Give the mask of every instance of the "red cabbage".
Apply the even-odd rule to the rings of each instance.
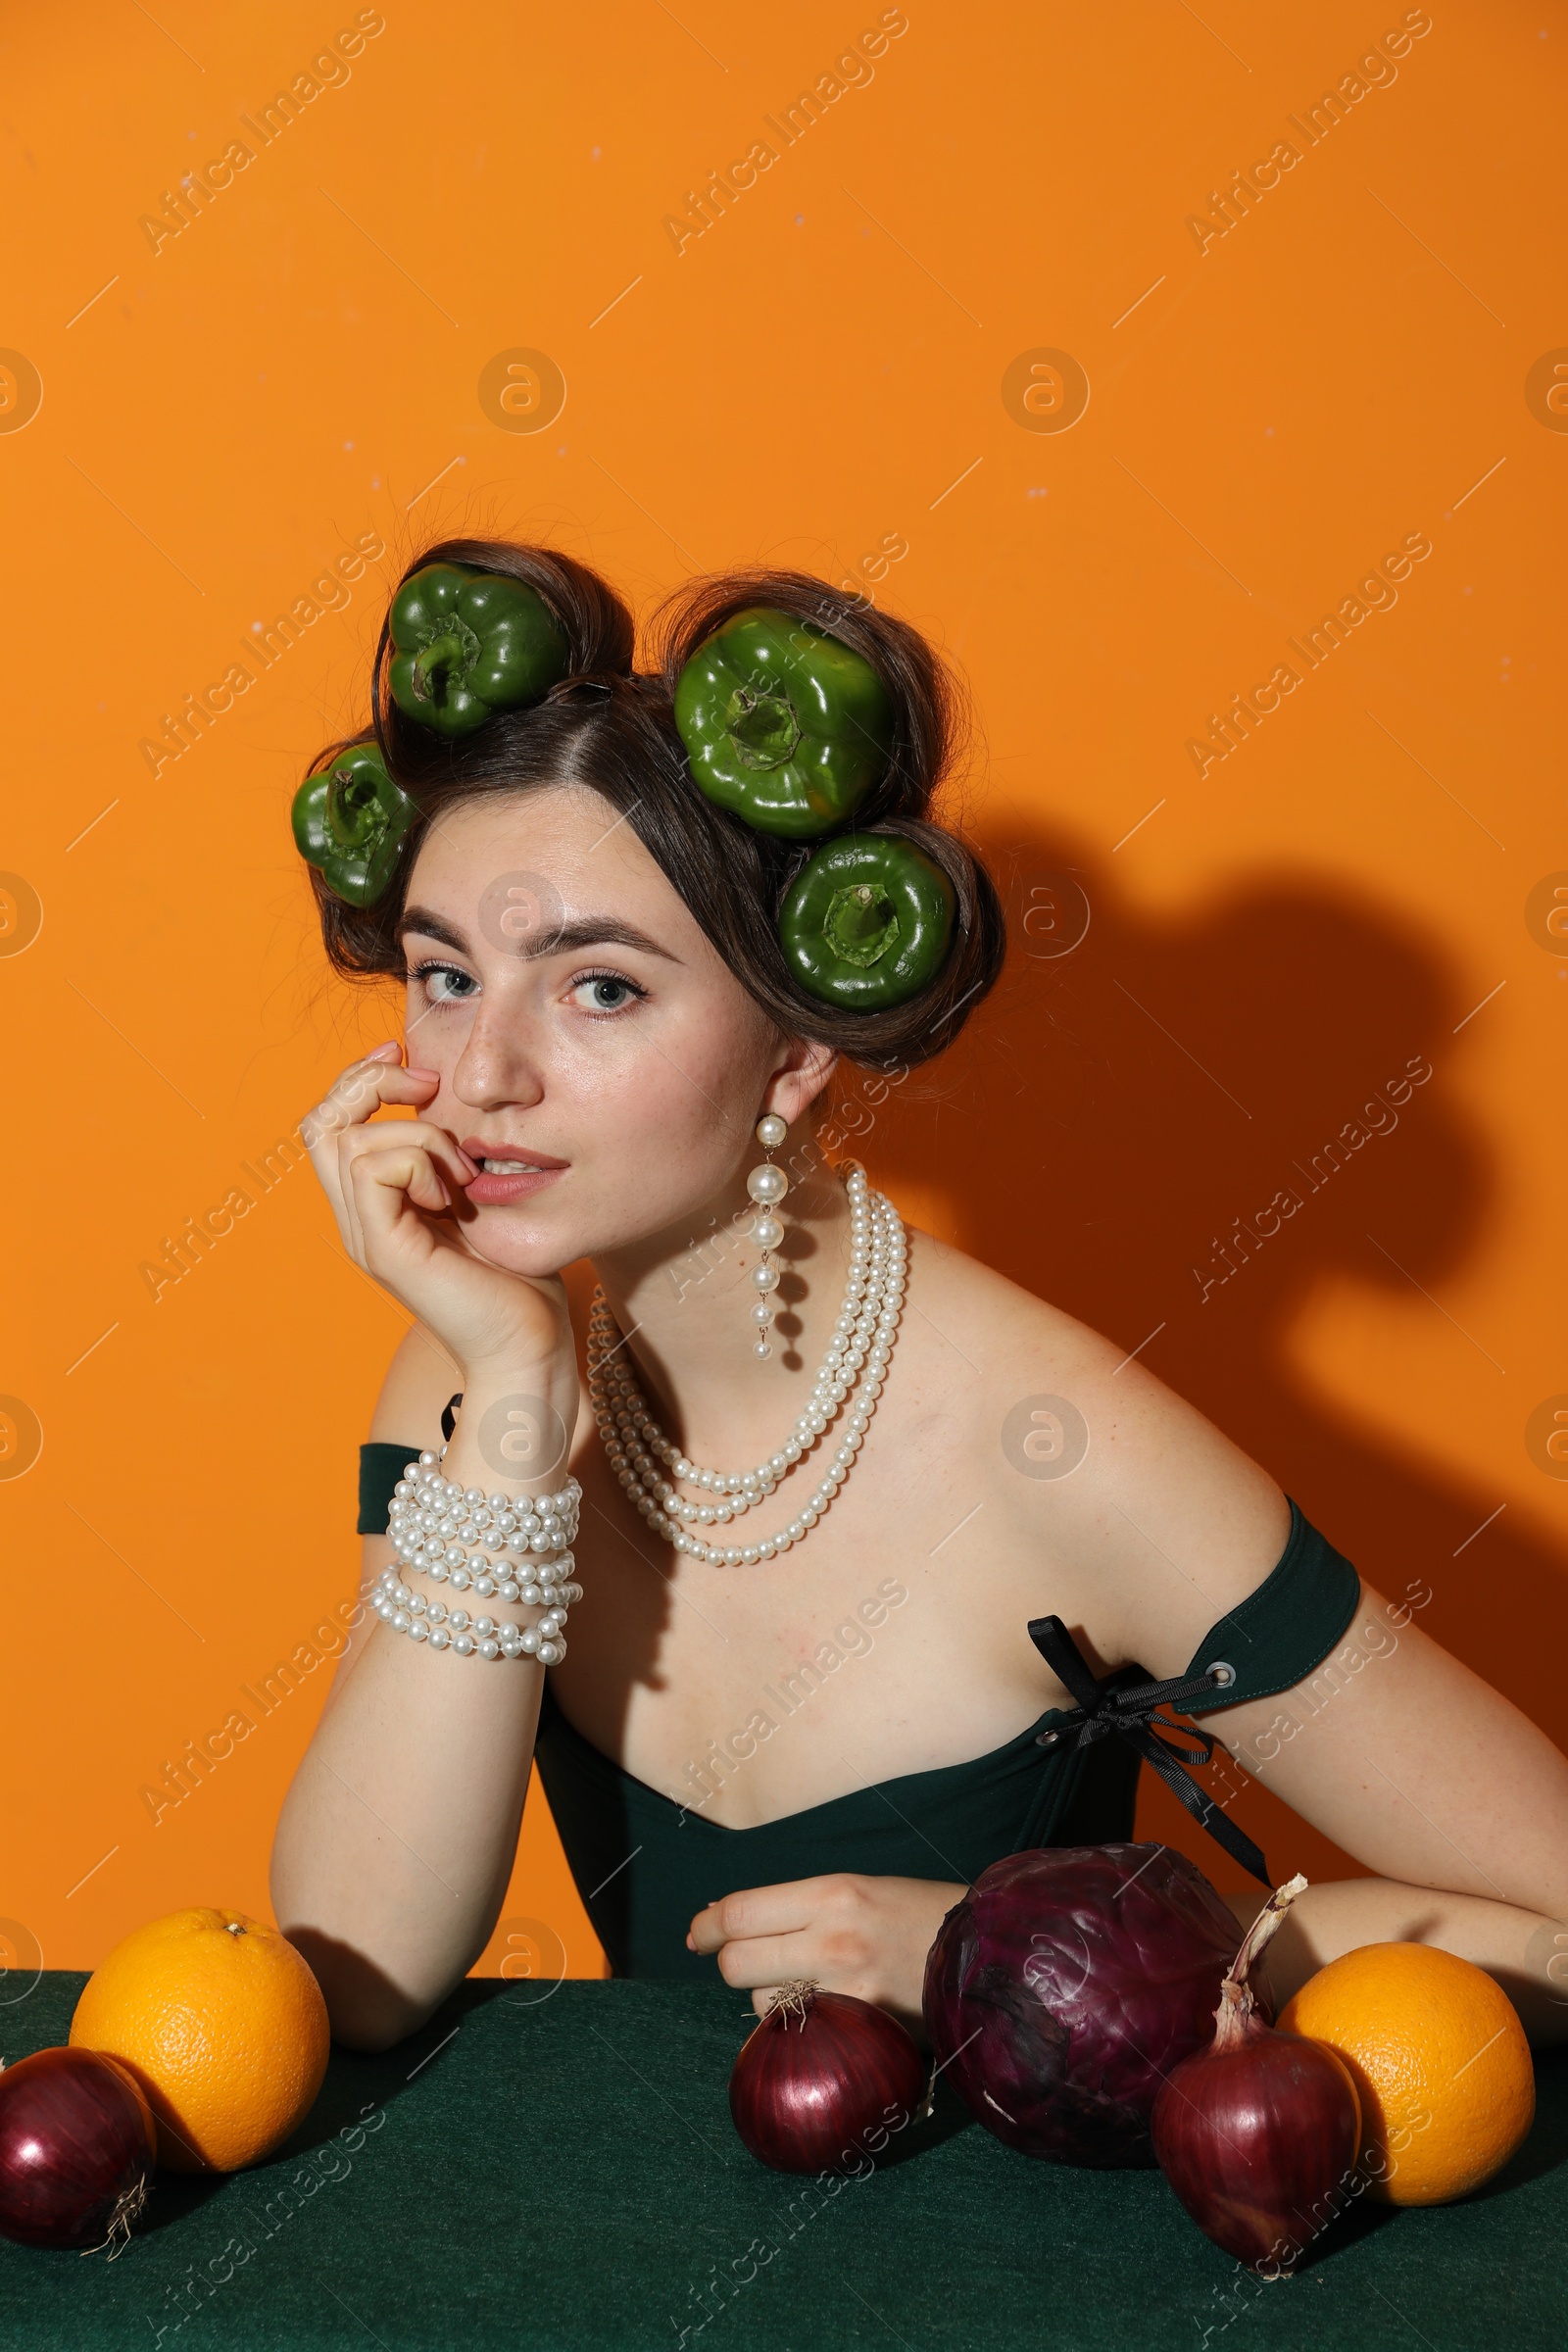
[[[1113,1843],[1024,1851],[991,1865],[946,1918],[927,1959],[924,2011],[938,2067],[978,2120],[1007,2144],[1034,2157],[1100,2168],[1154,2164],[1149,2122],[1155,2095],[1173,2067],[1213,2040],[1214,2017],[1240,1932],[1237,1919],[1202,1873],[1180,1853],[1157,1844]],[[1259,2012],[1272,2020],[1263,1987],[1257,1986]]]

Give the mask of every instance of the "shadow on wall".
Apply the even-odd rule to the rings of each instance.
[[[1292,1376],[1287,1339],[1310,1290],[1326,1277],[1383,1286],[1400,1303],[1442,1287],[1478,1244],[1492,1193],[1484,1148],[1455,1118],[1447,1074],[1470,1036],[1452,1034],[1466,1013],[1429,937],[1399,928],[1385,910],[1281,876],[1265,877],[1169,926],[1142,919],[1124,905],[1111,874],[1063,834],[1043,832],[984,844],[1007,901],[1012,949],[1003,983],[945,1062],[891,1086],[852,1073],[836,1131],[894,1192],[939,1189],[953,1204],[957,1242],[994,1267],[1131,1349],[1163,1323],[1140,1359],[1257,1459],[1386,1596],[1431,1592],[1419,1622],[1563,1742],[1568,1725],[1551,1666],[1568,1624],[1563,1565],[1516,1514],[1497,1517],[1498,1493],[1419,1465],[1326,1410]],[[1285,1869],[1339,1876],[1355,1867],[1255,1784],[1236,1801],[1235,1816]],[[1138,1832],[1186,1849],[1222,1886],[1250,1884],[1146,1771]],[[1433,1346],[1464,1353],[1479,1391],[1503,1373],[1433,1304]],[[1510,1399],[1522,1431],[1533,1396]]]

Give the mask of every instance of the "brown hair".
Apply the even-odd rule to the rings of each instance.
[[[394,879],[375,906],[356,909],[335,897],[311,866],[327,957],[345,976],[402,975],[406,964],[395,934],[425,825],[458,801],[567,782],[592,787],[630,825],[740,982],[784,1034],[808,1037],[872,1068],[918,1064],[949,1045],[1000,972],[1005,944],[1002,906],[990,875],[957,832],[933,820],[932,805],[958,749],[960,702],[954,679],[914,628],[802,572],[754,568],[688,584],[666,598],[654,617],[655,669],[634,671],[634,619],[622,601],[589,568],[548,548],[457,538],[427,548],[403,576],[437,562],[467,564],[536,588],[564,627],[570,651],[570,672],[538,705],[495,714],[470,736],[448,741],[402,712],[386,689],[389,632],[383,621],[372,679],[373,723],[349,741],[377,743],[389,773],[421,811],[405,840]],[[888,769],[857,812],[856,829],[906,837],[949,876],[957,903],[954,938],[942,970],[923,992],[897,1007],[870,1013],[839,1010],[806,994],[793,979],[777,936],[778,908],[814,846],[760,834],[709,801],[693,781],[673,719],[672,695],[683,664],[698,644],[732,614],[753,605],[781,609],[831,633],[872,662],[890,693],[897,718]],[[312,773],[346,745],[338,743],[313,762]]]

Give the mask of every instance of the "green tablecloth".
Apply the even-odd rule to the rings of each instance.
[[[121,2259],[41,2253],[0,2241],[0,2344],[72,2352],[238,2346],[442,2352],[445,2346],[719,2352],[1200,2352],[1200,2347],[1408,2352],[1559,2352],[1568,2338],[1568,2061],[1542,2061],[1540,2114],[1533,2137],[1504,2175],[1471,2202],[1427,2212],[1354,2208],[1298,2278],[1265,2287],[1246,2278],[1191,2226],[1158,2174],[1100,2175],[1045,2166],[1011,2154],[949,2101],[866,2179],[824,2189],[757,2165],[734,2135],[725,2099],[730,2063],[750,2021],[742,1994],[641,1983],[567,1983],[539,1999],[537,1987],[472,1981],[411,2042],[380,2058],[336,2052],[317,2110],[283,2156],[215,2183],[160,2176],[140,2230]],[[82,1977],[55,1974],[0,2014],[6,2059],[64,2038]]]

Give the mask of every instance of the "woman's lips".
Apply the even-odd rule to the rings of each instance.
[[[471,1161],[505,1163],[513,1172],[488,1172],[481,1166],[480,1172],[465,1187],[466,1198],[475,1206],[505,1205],[544,1189],[568,1167],[569,1162],[540,1152],[498,1145],[473,1137],[462,1138],[462,1148]]]

